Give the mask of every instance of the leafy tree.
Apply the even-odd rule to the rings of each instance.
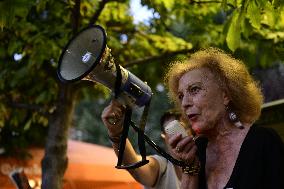
[[[0,5],[0,45],[0,105],[1,147],[8,153],[20,152],[21,147],[25,147],[42,137],[45,144],[45,156],[42,162],[42,188],[61,188],[63,175],[67,166],[66,148],[68,135],[68,129],[72,122],[72,118],[76,102],[84,98],[92,99],[109,95],[103,87],[87,82],[80,82],[73,84],[64,84],[59,81],[56,74],[57,63],[62,49],[70,38],[83,28],[91,24],[100,24],[105,28],[108,34],[108,44],[117,62],[127,68],[136,75],[147,82],[153,89],[159,83],[168,62],[175,58],[179,59],[198,48],[210,46],[218,46],[235,52],[237,56],[247,60],[250,66],[268,66],[270,62],[283,58],[283,26],[284,13],[282,1],[248,0],[199,1],[171,0],[142,1],[142,3],[152,9],[155,15],[149,23],[134,25],[129,9],[129,0],[33,0],[1,0]],[[13,142],[7,142],[9,136],[12,136]],[[48,135],[43,131],[48,129]]]

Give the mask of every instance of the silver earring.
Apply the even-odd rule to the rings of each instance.
[[[232,122],[236,122],[238,119],[236,113],[230,111],[228,114],[229,116],[229,120]]]
[[[244,129],[244,126],[243,125],[239,120],[235,112],[234,112],[230,110],[229,109],[227,106],[228,112],[229,120],[234,123],[234,125],[240,129]]]

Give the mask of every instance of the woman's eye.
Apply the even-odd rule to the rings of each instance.
[[[179,101],[180,100],[183,98],[183,94],[179,94],[178,97]]]
[[[190,89],[190,93],[196,94],[200,89],[199,87],[193,87]]]

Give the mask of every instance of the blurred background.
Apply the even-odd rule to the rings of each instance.
[[[103,0],[0,0],[0,7],[0,158],[15,157],[19,159],[31,159],[32,155],[27,149],[33,148],[48,149],[44,155],[43,151],[40,157],[45,157],[46,161],[43,165],[50,159],[56,160],[56,167],[39,165],[40,172],[47,175],[54,174],[51,178],[56,178],[59,182],[52,187],[57,188],[62,185],[61,180],[67,168],[66,157],[69,141],[81,141],[107,147],[111,146],[105,129],[100,118],[102,110],[109,102],[112,97],[111,92],[105,87],[99,84],[85,81],[79,81],[73,84],[67,84],[59,81],[56,71],[62,50],[72,36],[91,24],[101,25],[107,31],[107,44],[111,51],[115,61],[144,81],[151,87],[153,94],[146,126],[146,134],[159,145],[164,147],[160,136],[159,119],[163,112],[173,106],[167,96],[167,89],[164,84],[163,75],[171,62],[182,60],[196,50],[212,46],[220,48],[245,62],[250,71],[259,82],[265,96],[262,115],[258,123],[267,126],[275,128],[284,140],[284,14],[283,1],[277,0],[222,0],[218,1],[214,0]],[[139,123],[143,108],[135,108],[133,118],[134,122]],[[137,145],[137,134],[130,129],[129,137]],[[51,180],[42,181],[42,188],[48,188]],[[156,153],[151,147],[147,146],[147,154]],[[52,172],[57,169],[56,174]]]

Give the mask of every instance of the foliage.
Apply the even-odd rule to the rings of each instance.
[[[3,127],[9,127],[22,130],[26,132],[34,130],[36,132],[37,129],[30,129],[36,127],[47,127],[48,123],[48,115],[54,111],[58,93],[57,77],[54,71],[55,63],[62,47],[68,38],[63,31],[68,31],[65,24],[58,25],[58,22],[66,23],[66,17],[59,14],[66,10],[66,5],[62,3],[52,4],[52,2],[40,1],[37,3],[29,1],[22,1],[18,4],[10,4],[10,2],[2,1],[0,7],[4,9],[6,4],[12,7],[11,14],[15,16],[13,19],[7,18],[4,23],[8,24],[0,34],[1,42],[1,65],[0,63],[1,70],[0,75],[1,79],[0,112],[0,125]],[[12,148],[7,141],[0,141],[7,151]],[[13,59],[17,55],[23,58],[18,60]],[[28,144],[32,141],[26,137],[26,143]],[[42,133],[42,140],[44,140],[46,133]],[[4,16],[5,10],[0,11]],[[15,148],[21,147],[18,145],[14,145]],[[21,5],[26,2],[26,6]],[[24,132],[18,132],[21,134]],[[19,141],[17,143],[23,143]]]
[[[190,1],[190,4],[187,0],[175,1],[168,0],[162,1],[155,1],[143,0],[143,4],[152,8],[161,16],[152,22],[152,26],[170,31],[174,34],[192,43],[194,48],[202,48],[210,46],[217,46],[235,52],[237,57],[247,60],[244,54],[239,52],[248,51],[252,54],[257,54],[254,60],[247,61],[251,68],[256,65],[254,63],[263,58],[270,57],[264,62],[259,62],[258,66],[263,67],[267,67],[269,63],[277,60],[281,60],[281,54],[283,54],[283,22],[284,24],[283,16],[284,12],[283,5],[283,1],[250,0],[238,0],[208,1]],[[270,49],[262,51],[263,43]],[[168,17],[168,12],[173,13]],[[263,52],[258,53],[259,49]],[[273,49],[269,47],[274,46]],[[272,56],[266,56],[272,54]]]

